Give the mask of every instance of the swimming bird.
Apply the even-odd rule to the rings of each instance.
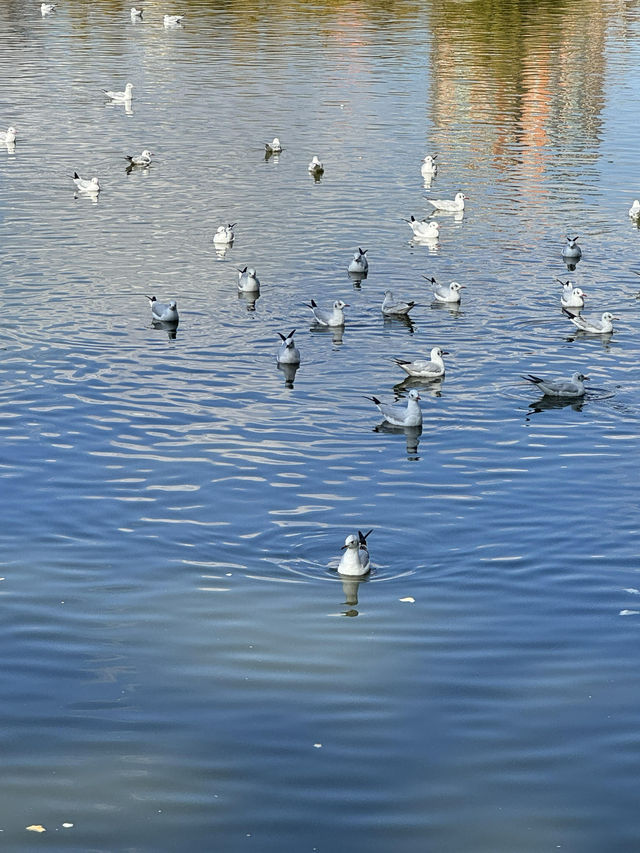
[[[301,359],[299,349],[295,346],[294,338],[295,328],[287,335],[285,335],[278,333],[282,341],[277,354],[277,364],[299,364]]]
[[[42,2],[40,8],[42,17],[48,15],[56,11],[57,5],[53,3]]]
[[[308,166],[308,170],[314,177],[319,176],[324,173],[324,167],[322,163],[315,154]]]
[[[151,151],[144,149],[140,155],[125,155],[125,159],[129,162],[129,166],[133,167],[136,166],[148,167],[151,163],[151,159],[153,155]]]
[[[464,210],[465,204],[465,200],[469,198],[461,192],[457,192],[453,200],[441,199],[426,199],[435,209],[447,212],[459,212]]]
[[[331,327],[336,327],[343,326],[345,322],[344,312],[343,309],[350,306],[341,300],[334,301],[331,311],[319,308],[315,300],[311,299],[310,303],[304,303],[313,311],[316,321],[321,325]]]
[[[162,303],[158,302],[155,296],[147,296],[151,308],[153,321],[170,324],[178,324],[179,318],[175,299],[168,303]]]
[[[238,288],[239,292],[259,292],[260,288],[260,282],[257,277],[255,269],[246,266],[242,269],[238,268]]]
[[[14,145],[16,138],[16,130],[14,126],[9,126],[6,132],[0,132],[0,144],[9,145]]]
[[[274,137],[271,143],[265,143],[265,151],[270,154],[276,153],[280,153],[283,149],[280,141],[278,137]]]
[[[372,532],[372,528],[365,535],[359,530],[357,536],[351,534],[347,536],[341,550],[343,551],[338,568],[338,573],[354,577],[363,576],[367,574],[370,570],[370,558],[366,541],[368,537]]]
[[[100,187],[98,178],[94,177],[90,179],[84,179],[79,176],[77,172],[74,172],[73,176],[73,180],[79,192],[94,194],[100,193]]]
[[[126,103],[132,101],[132,93],[133,85],[128,82],[125,86],[124,91],[118,91],[104,90],[104,94],[113,101],[119,103]]]
[[[577,287],[571,287],[570,291],[565,289],[561,297],[561,305],[565,308],[584,308],[584,298],[587,294],[583,292],[581,288]]]
[[[397,365],[410,376],[428,380],[442,378],[445,373],[445,366],[442,356],[450,354],[438,347],[433,347],[430,352],[430,360],[422,359],[418,359],[411,361],[395,358],[394,360]]]
[[[439,236],[439,225],[437,221],[433,220],[423,220],[419,221],[412,215],[410,220],[406,220],[409,224],[415,237],[419,239],[425,239],[429,241],[436,241]]]
[[[130,11],[130,16],[133,21],[138,20],[142,20],[143,16],[143,9],[137,9],[136,7],[132,7]]]
[[[604,312],[600,320],[590,320],[579,314],[575,316],[570,316],[569,318],[579,330],[592,334],[608,334],[613,332],[613,320],[620,319],[609,312]]]
[[[433,294],[435,301],[443,303],[459,303],[461,300],[460,290],[467,287],[453,280],[448,287],[438,284],[434,277],[423,276],[426,280],[432,284]]]
[[[348,267],[348,271],[351,273],[358,273],[363,274],[368,272],[368,261],[366,257],[366,252],[369,251],[358,248],[357,252],[354,253],[353,258]]]
[[[371,400],[376,405],[386,421],[396,426],[413,427],[418,426],[422,424],[422,413],[418,402],[421,398],[417,390],[413,389],[409,392],[406,404],[398,403],[391,404],[383,403],[376,397],[373,396],[369,397],[365,395],[365,398]]]
[[[544,395],[558,397],[582,397],[585,393],[584,381],[589,380],[590,377],[579,372],[575,372],[570,379],[562,379],[546,380],[532,375],[522,376],[522,378],[533,384],[542,391]]]
[[[628,212],[629,217],[635,220],[640,219],[640,199],[635,199],[633,203]]]
[[[436,175],[437,171],[437,165],[435,162],[437,155],[426,155],[423,159],[421,167],[421,173],[424,179],[431,179]]]
[[[229,244],[233,243],[235,236],[233,229],[237,223],[218,226],[213,238],[214,243],[221,244]]]
[[[392,290],[385,290],[384,297],[381,308],[382,313],[386,316],[406,316],[415,305],[414,301],[405,302],[401,301],[395,301]]]
[[[181,26],[184,16],[182,15],[169,15],[165,14],[163,18],[163,24],[165,28]]]
[[[573,261],[581,258],[582,254],[581,247],[577,245],[578,236],[572,238],[568,236],[566,238],[567,242],[562,251],[562,257],[566,260]]]

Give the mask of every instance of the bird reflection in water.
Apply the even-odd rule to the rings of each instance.
[[[429,380],[418,377],[407,376],[402,380],[394,385],[393,389],[396,394],[403,394],[411,389],[415,389],[421,392],[421,396],[426,393],[434,397],[441,397],[443,378],[439,378],[434,380]]]
[[[285,382],[284,383],[286,388],[293,388],[297,371],[300,366],[299,362],[298,364],[277,363],[277,368],[283,373]]]
[[[331,327],[322,325],[318,323],[315,323],[310,326],[310,333],[313,334],[328,335],[332,336],[332,342],[336,345],[341,345],[343,342],[344,326],[335,326]]]
[[[403,315],[387,316],[382,317],[385,329],[402,326],[407,328],[410,334],[413,334],[415,330],[415,324],[408,314]]]
[[[418,447],[422,431],[422,426],[403,427],[394,425],[385,420],[373,428],[373,432],[389,434],[404,434],[406,439],[407,460],[411,461],[418,461],[420,458],[418,454]],[[436,383],[429,383],[432,385]]]
[[[155,320],[151,322],[154,329],[162,329],[166,331],[169,339],[172,340],[176,340],[177,334],[178,322],[164,322]]]
[[[247,311],[256,311],[256,303],[260,296],[260,292],[244,292],[238,291],[238,299],[245,302]]]
[[[358,594],[360,584],[369,582],[368,576],[361,578],[341,578],[344,597],[344,603],[350,607],[343,612],[343,616],[354,617],[360,614],[357,608],[358,602]]]
[[[526,419],[528,420],[531,415],[537,413],[554,409],[561,409],[566,407],[570,407],[577,412],[581,412],[585,402],[585,397],[576,398],[566,397],[552,397],[548,395],[544,396],[530,403]]]

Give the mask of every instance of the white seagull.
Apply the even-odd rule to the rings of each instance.
[[[426,199],[435,209],[447,212],[459,212],[464,210],[465,204],[465,200],[469,198],[461,192],[457,192],[453,200],[443,199]]]
[[[445,373],[445,367],[443,359],[443,355],[449,355],[448,351],[445,351],[438,347],[433,347],[430,352],[430,360],[420,359],[409,361],[397,358],[394,359],[395,363],[410,376],[429,380],[442,378]]]
[[[563,259],[571,261],[581,258],[582,254],[582,250],[577,244],[578,236],[572,238],[568,236],[566,238],[567,242],[562,251],[562,255]]]
[[[90,179],[84,179],[79,176],[77,172],[74,172],[73,176],[73,180],[79,192],[92,194],[96,194],[100,192],[100,186],[98,178],[94,177]]]
[[[167,15],[165,14],[163,18],[163,25],[167,28],[180,26],[184,17],[183,15]]]
[[[343,553],[337,570],[339,574],[355,577],[364,576],[370,571],[370,559],[366,539],[373,532],[370,529],[365,535],[359,530],[357,535],[351,534],[346,537],[345,543],[342,547]]]
[[[159,303],[155,296],[147,296],[151,308],[153,321],[172,324],[178,324],[179,318],[175,299],[168,303]]]
[[[238,268],[238,288],[239,292],[259,292],[260,288],[260,282],[256,274],[256,269],[245,266],[243,269]]]
[[[418,402],[421,398],[417,390],[413,389],[409,392],[406,404],[398,403],[390,404],[382,403],[378,398],[373,396],[369,397],[365,395],[365,398],[371,400],[376,405],[386,421],[393,425],[407,427],[413,427],[422,425],[422,413]]]
[[[430,241],[436,241],[439,236],[439,225],[437,221],[433,220],[416,220],[412,214],[410,220],[406,220],[412,229],[414,236],[419,239],[424,239]]]
[[[590,320],[581,316],[579,313],[577,316],[570,316],[569,320],[580,330],[592,334],[608,334],[613,332],[613,320],[620,319],[609,312],[604,312],[600,320]]]
[[[405,302],[401,301],[395,301],[392,290],[385,290],[384,297],[381,308],[383,315],[392,317],[393,316],[406,316],[415,305],[414,301]]]
[[[324,173],[324,167],[322,163],[315,154],[308,166],[308,170],[314,177],[319,176]]]
[[[368,273],[368,261],[366,257],[366,252],[369,251],[358,248],[357,252],[354,253],[353,258],[348,267],[348,271],[351,273]]]
[[[283,149],[280,141],[278,137],[274,137],[271,143],[265,143],[265,151],[270,154],[276,153],[280,153]]]
[[[426,280],[432,284],[433,294],[435,301],[443,303],[459,303],[461,299],[460,289],[465,289],[466,286],[455,281],[451,282],[448,287],[438,284],[434,277],[423,276]]]
[[[130,103],[132,99],[132,93],[133,85],[128,82],[125,86],[124,91],[103,90],[106,97],[110,98],[113,101],[119,103]]]
[[[56,11],[56,4],[52,3],[42,2],[40,8],[42,17],[48,15]]]
[[[336,327],[343,326],[345,322],[344,312],[343,309],[350,306],[341,300],[334,301],[331,311],[319,308],[315,300],[311,299],[310,303],[304,303],[313,311],[316,321],[321,325],[331,327]]]
[[[576,308],[580,309],[584,307],[584,298],[587,294],[583,292],[581,288],[577,287],[572,287],[570,291],[565,290],[561,298],[561,305],[565,308]]]
[[[138,20],[142,20],[143,16],[143,9],[137,9],[136,7],[132,7],[130,11],[130,16],[133,21]]]
[[[213,242],[219,244],[229,244],[233,243],[235,236],[233,229],[237,223],[222,225],[218,227],[213,237]]]
[[[437,172],[437,165],[435,162],[436,155],[426,155],[423,159],[421,167],[421,174],[425,180],[433,178]]]
[[[148,167],[151,163],[151,159],[153,155],[151,151],[144,149],[140,155],[125,155],[125,159],[129,162],[130,167],[137,166]]]
[[[9,145],[14,145],[16,138],[16,130],[14,126],[9,126],[6,132],[0,132],[0,144]]]
[[[277,355],[277,364],[299,364],[301,359],[299,349],[295,346],[294,337],[295,329],[294,329],[286,336],[281,333],[278,333],[281,339],[281,343]]]
[[[628,212],[629,217],[635,220],[640,219],[640,199],[635,199],[633,203]]]
[[[582,397],[585,393],[584,381],[589,380],[590,377],[579,372],[575,372],[570,379],[561,379],[547,380],[531,375],[523,376],[522,378],[533,384],[542,391],[544,395],[558,397]]]

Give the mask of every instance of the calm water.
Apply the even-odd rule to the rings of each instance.
[[[524,3],[443,2],[279,5],[144,2],[145,22],[132,25],[127,2],[62,0],[57,14],[42,18],[35,0],[2,2],[0,128],[18,127],[16,151],[0,150],[2,581],[1,837],[9,850],[33,850],[39,838],[24,827],[43,824],[49,850],[465,853],[627,853],[638,846],[639,684],[637,657],[640,610],[638,476],[640,234],[626,213],[640,189],[639,117],[640,5],[636,2]],[[421,356],[436,344],[449,351],[446,380],[422,391],[423,434],[376,431],[381,418],[363,394],[407,393],[392,356]],[[560,311],[560,276],[586,290],[588,315],[610,309],[620,318],[610,340],[578,335]],[[588,396],[574,405],[542,405],[520,374],[568,375],[578,369],[592,376]],[[437,246],[416,245],[403,218],[428,214],[427,197],[451,197],[460,188],[470,197],[462,219],[443,214]],[[368,581],[343,585],[334,571],[345,534],[370,527],[374,569]],[[343,336],[312,327],[308,299],[349,302]],[[177,299],[182,318],[175,337],[152,327],[145,293]],[[423,274],[466,284],[460,311],[433,307]],[[279,334],[295,327],[303,361],[292,383],[274,364]],[[379,306],[386,287],[418,303],[411,323],[383,321]],[[264,286],[255,305],[236,295],[237,266],[255,265]],[[100,199],[73,198],[72,171],[101,178]],[[368,248],[370,275],[357,287],[345,271],[355,247]],[[567,233],[580,235],[585,257],[570,274],[559,256]],[[218,224],[237,221],[234,247],[219,258],[210,239]],[[102,88],[122,89],[129,79],[135,86],[132,112],[104,102]],[[126,174],[124,156],[148,147],[156,154],[152,168]],[[430,189],[422,185],[420,160],[437,151],[441,168]],[[263,142],[280,136],[285,152],[265,161]],[[163,29],[166,11],[185,12],[184,28]],[[326,174],[315,183],[306,166],[317,152]]]

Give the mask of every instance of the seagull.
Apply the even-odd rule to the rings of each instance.
[[[582,258],[582,250],[577,244],[578,237],[570,238],[572,237],[566,236],[567,243],[562,250],[562,258],[571,261]]]
[[[155,296],[147,296],[151,308],[153,321],[165,323],[178,324],[179,318],[175,299],[168,303],[159,303]]]
[[[457,192],[453,200],[439,199],[438,200],[428,199],[427,200],[435,209],[447,212],[459,212],[464,210],[465,204],[465,200],[469,198],[461,192]]]
[[[437,171],[437,164],[434,162],[437,155],[426,155],[423,159],[421,167],[421,173],[424,179],[430,179],[436,175]]]
[[[77,172],[74,172],[73,176],[73,180],[79,192],[94,194],[100,193],[100,185],[97,177],[94,177],[89,180],[80,178]]]
[[[315,300],[311,299],[310,303],[304,303],[313,311],[316,321],[321,325],[331,327],[336,327],[343,326],[345,322],[344,313],[343,309],[350,306],[339,299],[333,303],[332,310],[327,310],[319,308]]]
[[[434,220],[423,220],[419,221],[412,215],[410,220],[404,220],[409,223],[415,237],[421,239],[425,239],[433,241],[437,240],[439,236],[439,224]]]
[[[459,303],[461,299],[460,291],[466,287],[453,280],[448,287],[438,284],[434,277],[422,276],[432,284],[434,298],[437,302],[446,303]]]
[[[142,20],[143,16],[143,9],[137,9],[136,7],[132,7],[130,11],[130,16],[133,21],[138,20]]]
[[[279,153],[283,150],[280,141],[278,137],[274,137],[271,143],[265,143],[265,150],[268,154]]]
[[[560,299],[563,308],[584,308],[584,299],[587,294],[579,287],[572,287],[571,290],[565,290]]]
[[[56,11],[56,4],[43,2],[40,8],[42,17],[48,15]]]
[[[308,171],[314,176],[320,176],[324,171],[324,167],[322,163],[315,154],[308,166]]]
[[[635,199],[631,207],[628,212],[629,217],[637,221],[640,217],[640,199]]]
[[[123,103],[129,103],[132,99],[132,92],[133,86],[131,83],[127,83],[124,91],[118,91],[104,90],[104,94],[114,102]]]
[[[238,288],[239,292],[259,292],[260,288],[260,282],[256,274],[256,269],[245,267],[242,269],[238,268]]]
[[[414,361],[409,361],[397,358],[394,359],[395,363],[410,376],[429,380],[442,378],[445,373],[445,366],[442,356],[450,354],[438,347],[432,347],[430,354],[430,360],[422,359],[418,359]]]
[[[235,237],[233,229],[235,227],[236,223],[225,225],[218,226],[218,227],[213,237],[213,242],[219,244],[229,244],[233,243]]]
[[[369,251],[358,248],[357,252],[354,253],[353,258],[348,267],[348,271],[352,273],[368,273],[368,261],[366,257],[366,252]]]
[[[592,334],[608,334],[613,332],[613,320],[620,319],[609,312],[604,312],[600,320],[589,320],[583,317],[579,314],[569,318],[579,330]]]
[[[278,332],[282,342],[277,354],[277,364],[299,364],[301,359],[299,350],[296,346],[293,337],[296,330],[294,328],[288,335],[284,335]]]
[[[133,167],[136,166],[148,167],[151,163],[151,159],[153,155],[151,151],[144,149],[140,155],[136,155],[132,156],[128,155],[125,155],[125,159],[129,162],[129,166]]]
[[[590,377],[579,372],[575,372],[570,379],[562,379],[546,380],[532,375],[522,376],[523,379],[536,385],[545,395],[557,397],[582,397],[585,393],[584,381],[589,380]]]
[[[0,144],[11,145],[15,144],[16,136],[16,130],[14,126],[9,126],[6,132],[0,132]]]
[[[358,530],[358,535],[351,534],[346,537],[345,543],[342,547],[343,553],[337,570],[339,574],[357,577],[366,575],[370,570],[370,558],[366,541],[368,536],[372,533],[372,529],[365,534]]]
[[[389,404],[383,403],[377,398],[373,396],[369,397],[365,395],[365,398],[371,400],[376,405],[386,421],[396,426],[411,427],[420,426],[422,423],[422,413],[418,402],[421,398],[417,390],[413,389],[409,393],[406,405],[399,403]]]
[[[415,301],[403,302],[401,301],[395,302],[392,290],[386,290],[381,308],[383,315],[388,316],[406,316],[415,305]]]
[[[165,28],[173,27],[181,26],[184,15],[167,15],[165,14],[163,18],[163,23]]]

